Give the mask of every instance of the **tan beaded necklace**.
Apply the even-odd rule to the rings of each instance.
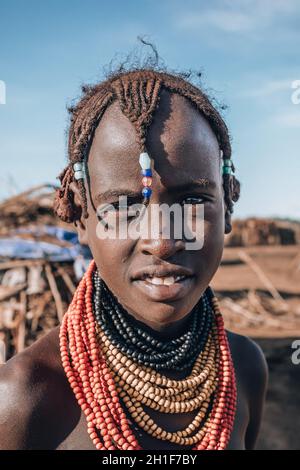
[[[194,365],[191,374],[184,380],[173,380],[147,367],[139,365],[123,354],[111,343],[99,326],[97,328],[98,341],[115,381],[117,390],[133,420],[146,432],[156,438],[183,445],[192,445],[199,441],[200,437],[205,434],[204,422],[211,399],[217,385],[217,373],[219,360],[216,346],[217,340],[217,332],[215,324],[203,351],[199,355]],[[144,410],[143,405],[163,413],[187,413],[198,409],[198,413],[186,429],[171,433],[160,428]]]

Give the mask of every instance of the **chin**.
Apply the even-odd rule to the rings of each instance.
[[[158,303],[151,306],[145,306],[145,309],[139,317],[140,320],[148,325],[154,329],[158,329],[163,328],[176,322],[183,319],[189,312],[189,310],[186,310],[186,307],[183,309],[173,305],[167,304]],[[145,317],[145,312],[150,313]]]

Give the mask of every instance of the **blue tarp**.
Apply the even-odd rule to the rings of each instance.
[[[40,226],[29,228],[20,228],[15,230],[15,233],[30,233],[36,236],[48,235],[56,238],[60,240],[69,242],[73,244],[79,244],[78,237],[76,232],[66,230],[60,227],[46,225]]]
[[[14,233],[31,233],[36,236],[40,236],[46,234],[54,237],[60,240],[67,241],[72,245],[69,247],[64,247],[48,242],[18,238],[17,236],[8,238],[0,238],[0,256],[10,258],[41,259],[48,259],[51,261],[75,261],[79,256],[85,259],[91,259],[92,257],[91,253],[88,247],[79,244],[78,237],[76,233],[62,229],[63,228],[52,226],[39,227],[19,229]]]
[[[52,261],[73,261],[78,255],[78,246],[66,247],[61,247],[51,243],[20,239],[16,237],[17,238],[4,238],[0,239],[0,256],[11,258],[40,259],[39,258],[48,259]]]

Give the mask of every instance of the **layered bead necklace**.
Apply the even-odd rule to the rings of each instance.
[[[146,325],[142,329],[138,324],[126,311],[110,291],[105,284],[96,271],[93,276],[94,288],[94,293],[93,298],[95,315],[97,322],[112,344],[122,353],[129,357],[134,361],[141,365],[150,367],[158,371],[163,369],[176,370],[185,370],[190,368],[194,363],[199,354],[205,345],[212,325],[212,317],[210,309],[209,301],[205,295],[191,312],[191,320],[188,330],[178,338],[173,339],[168,342],[162,342],[153,337],[153,333],[145,331]]]
[[[133,319],[119,303],[98,275],[96,266],[93,260],[77,289],[62,322],[60,333],[60,348],[63,367],[76,398],[86,417],[88,432],[96,448],[100,450],[142,450],[131,426],[132,420],[140,428],[154,438],[184,446],[193,446],[194,450],[214,449],[221,450],[227,447],[233,426],[236,407],[236,386],[234,370],[227,338],[217,300],[209,287],[191,313],[187,330],[180,337],[167,341],[159,340],[151,334],[151,330]],[[170,414],[196,412],[192,422],[184,429],[173,433],[159,427],[144,408]],[[168,371],[187,371],[184,380],[172,380],[164,374]],[[131,419],[127,419],[124,406]]]

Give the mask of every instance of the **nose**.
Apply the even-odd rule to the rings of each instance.
[[[164,259],[168,258],[176,254],[177,252],[185,250],[185,244],[183,240],[179,239],[175,239],[173,222],[163,214],[158,223],[158,219],[154,216],[151,223],[151,218],[148,226],[148,230],[146,230],[140,240],[140,249],[143,254],[150,254],[159,258]],[[153,230],[153,225],[156,227]]]
[[[176,240],[173,238],[168,239],[160,237],[152,239],[144,239],[140,240],[141,245],[140,247],[142,254],[150,254],[154,256],[162,259],[166,259],[173,256],[178,252],[184,250],[185,248],[184,242],[181,240]]]
[[[174,226],[175,222],[174,218],[177,214],[171,215],[167,207],[157,205],[148,209],[143,219],[142,228],[142,234],[139,240],[139,249],[144,254],[150,254],[158,258],[165,259],[171,257],[180,251],[185,251],[185,243],[180,236],[180,232],[174,230]],[[175,238],[175,233],[178,236]]]

